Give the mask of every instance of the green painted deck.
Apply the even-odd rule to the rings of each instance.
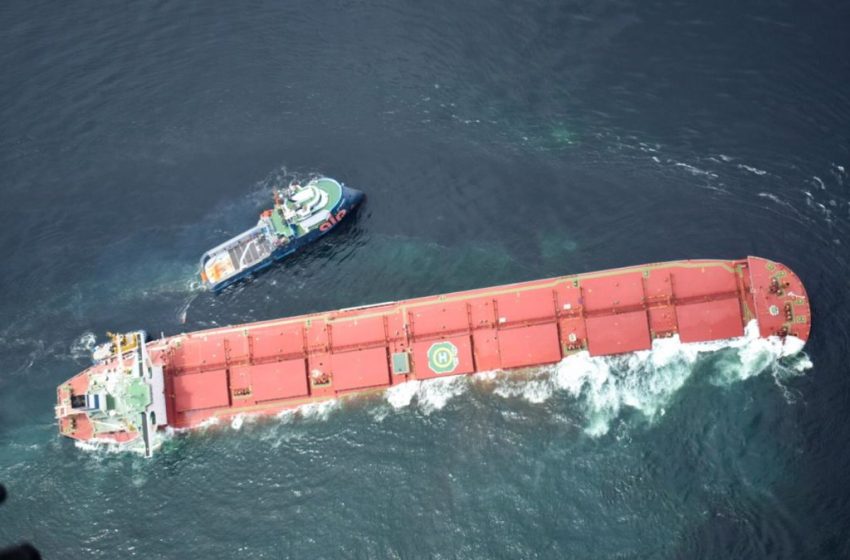
[[[125,395],[126,407],[128,412],[133,413],[143,412],[146,406],[148,406],[151,402],[150,388],[140,378],[135,378],[128,384]]]
[[[329,178],[322,178],[308,183],[327,194],[327,202],[315,211],[319,212],[324,210],[330,212],[340,201],[342,197],[342,186],[336,181]],[[306,230],[300,223],[288,223],[277,210],[272,210],[271,222],[277,234],[289,238],[294,236],[299,237],[308,233],[312,229],[317,229],[318,225]],[[285,198],[283,205],[291,212],[295,212],[296,208],[293,203]],[[296,230],[293,234],[293,226]]]
[[[286,222],[281,214],[277,209],[273,209],[271,216],[271,222],[276,234],[289,238],[293,235],[291,226]]]
[[[342,196],[342,189],[339,183],[334,180],[327,178],[323,178],[315,181],[315,186],[322,190],[328,194],[328,203],[322,208],[329,211],[338,204]]]
[[[151,390],[144,380],[126,373],[116,373],[112,382],[107,382],[103,379],[98,379],[92,382],[90,388],[91,392],[105,392],[109,414],[101,413],[92,413],[90,417],[94,433],[110,432],[124,430],[128,426],[135,430],[139,416],[152,401]]]

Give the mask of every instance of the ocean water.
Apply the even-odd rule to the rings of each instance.
[[[0,478],[10,495],[0,509],[0,546],[29,540],[48,558],[330,558],[813,559],[850,558],[850,328],[850,56],[850,4],[843,2],[670,2],[623,0],[547,2],[141,2],[122,4],[13,1],[0,4]],[[571,359],[552,367],[424,383],[260,420],[245,418],[172,437],[153,460],[78,447],[58,437],[53,418],[56,385],[86,366],[93,338],[111,330],[182,331],[542,277],[678,258],[740,258],[751,253],[785,262],[803,278],[813,304],[813,336],[802,352],[785,356],[777,345],[749,338],[702,348],[669,342],[650,352],[603,360]],[[201,252],[252,224],[274,185],[321,172],[367,192],[367,203],[345,227],[282,265],[218,297],[198,290],[194,277]]]

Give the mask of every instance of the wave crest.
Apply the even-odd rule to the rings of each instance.
[[[396,386],[387,391],[386,400],[394,410],[409,407],[413,403],[426,414],[443,408],[450,399],[461,393],[475,380],[494,379],[492,393],[503,398],[520,398],[532,404],[544,403],[558,393],[568,395],[577,401],[584,418],[584,431],[595,438],[609,432],[612,423],[626,408],[638,411],[650,422],[661,416],[677,391],[699,370],[700,360],[709,358],[708,381],[713,384],[724,386],[756,376],[769,370],[781,388],[783,379],[801,374],[813,365],[805,354],[800,355],[804,342],[791,336],[783,340],[776,337],[764,338],[759,337],[757,324],[753,321],[747,326],[744,337],[705,343],[682,343],[677,336],[654,341],[652,349],[614,357],[592,357],[585,351],[571,355],[555,365],[531,370],[525,375],[488,373],[424,381],[413,381]]]

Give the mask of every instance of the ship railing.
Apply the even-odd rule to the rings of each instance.
[[[210,249],[203,254],[201,258],[201,266],[203,266],[206,260],[212,258],[213,255],[229,249],[238,244],[244,238],[263,233],[264,225],[259,224]]]
[[[330,212],[327,210],[321,210],[313,215],[302,220],[299,225],[306,230],[310,230],[311,228],[324,222],[330,217]]]

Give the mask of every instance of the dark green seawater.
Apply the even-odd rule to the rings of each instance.
[[[846,1],[704,2],[613,1],[517,2],[310,1],[272,2],[31,2],[0,3],[0,477],[10,494],[0,511],[0,546],[28,539],[48,558],[367,558],[773,559],[850,558],[850,384],[848,378],[850,299],[850,5]],[[154,459],[80,449],[58,436],[52,419],[56,385],[87,366],[91,333],[140,328],[159,334],[665,259],[707,257],[740,258],[751,253],[791,265],[806,283],[813,305],[814,333],[803,354],[784,358],[754,340],[700,354],[679,347],[625,358],[437,383],[259,421],[247,420],[171,437]],[[220,296],[199,292],[193,282],[201,252],[253,223],[270,200],[270,187],[310,173],[326,173],[368,193],[367,203],[348,225],[278,268]]]

